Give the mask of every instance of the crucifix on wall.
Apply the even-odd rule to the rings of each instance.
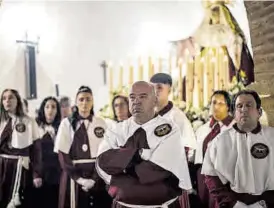
[[[103,61],[102,62],[100,65],[103,70],[103,77],[104,85],[108,84],[107,83],[107,70],[108,66],[106,61],[105,60]]]

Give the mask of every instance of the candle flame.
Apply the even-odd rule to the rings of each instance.
[[[107,65],[108,65],[109,68],[113,66],[113,64],[110,60]]]
[[[178,65],[180,66],[183,62],[182,58],[179,58],[178,61]]]
[[[189,48],[186,48],[184,53],[186,54],[184,55],[189,55],[190,53],[188,49]]]

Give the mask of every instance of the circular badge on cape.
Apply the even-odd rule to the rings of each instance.
[[[262,143],[258,143],[254,144],[251,148],[251,154],[254,158],[259,159],[263,159],[267,157],[269,153],[269,149],[268,146]]]
[[[171,125],[167,123],[165,124],[160,125],[155,128],[154,133],[156,136],[161,137],[166,135],[170,133],[172,129]]]
[[[26,127],[24,123],[20,123],[16,124],[15,128],[17,132],[22,133],[26,131]]]
[[[88,145],[87,144],[83,144],[82,147],[82,149],[85,153],[88,149]]]
[[[104,136],[105,130],[101,127],[96,127],[94,130],[94,135],[95,133],[96,137],[101,138]]]

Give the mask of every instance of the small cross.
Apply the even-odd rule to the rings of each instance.
[[[107,70],[108,66],[106,61],[105,60],[101,62],[103,63],[100,64],[100,66],[103,70],[103,77],[104,85],[108,84],[107,83]]]
[[[37,50],[36,50],[38,54],[39,52],[39,42],[40,38],[41,37],[37,36],[37,40],[36,42],[28,40],[28,32],[26,32],[25,35],[25,39],[23,40],[16,40],[16,43],[22,43],[26,45],[27,46],[33,46],[35,47],[36,45]]]

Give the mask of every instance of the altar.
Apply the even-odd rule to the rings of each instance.
[[[208,108],[211,95],[216,90],[227,90],[232,95],[254,82],[254,67],[249,28],[243,1],[214,1],[216,0],[207,1],[203,0],[200,2],[203,7],[204,13],[204,17],[191,36],[186,38],[175,40],[170,40],[167,44],[165,56],[145,53],[118,63],[108,62],[108,71],[109,101],[111,101],[113,96],[117,94],[127,94],[128,87],[135,81],[140,80],[144,80],[148,81],[153,74],[160,72],[167,73],[172,76],[174,85],[170,98],[174,103],[189,114],[201,116]],[[112,113],[105,108],[102,112],[106,115]]]

